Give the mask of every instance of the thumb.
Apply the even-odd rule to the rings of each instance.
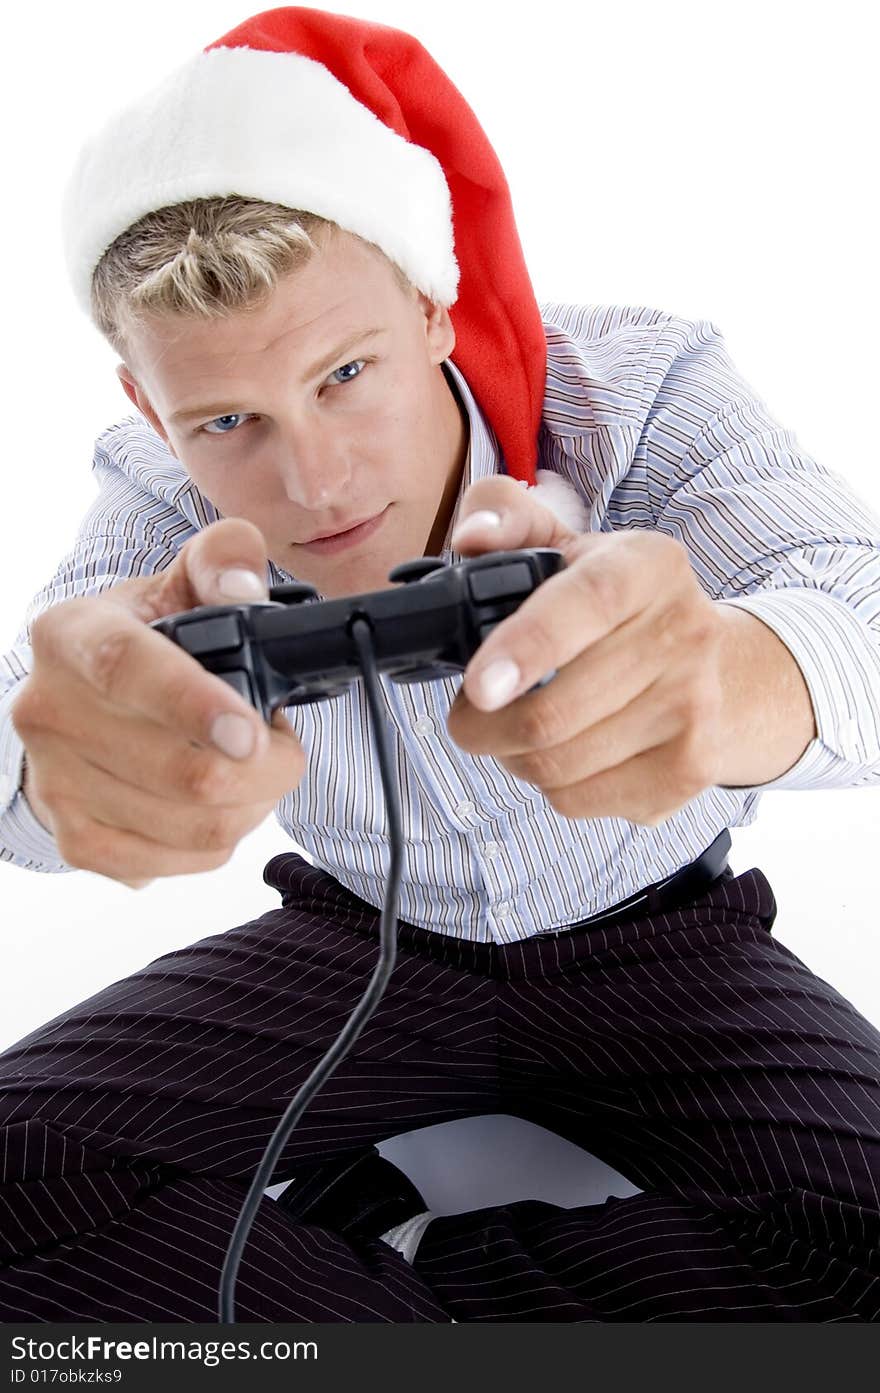
[[[258,528],[243,519],[231,518],[213,523],[188,540],[168,567],[153,575],[122,582],[107,593],[107,598],[122,604],[144,622],[149,623],[158,618],[199,606],[265,601],[269,597],[266,576],[268,558],[265,540]]]
[[[521,487],[517,481],[507,476],[496,475],[478,481],[471,485],[462,499],[455,530],[451,539],[452,548],[466,555],[474,555],[490,550],[510,550],[535,547],[551,547],[565,552],[579,536],[555,504],[556,500],[545,489]]]

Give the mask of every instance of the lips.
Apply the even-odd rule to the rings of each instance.
[[[369,515],[369,516],[354,523],[348,525],[329,534],[319,534],[312,538],[299,545],[309,545],[314,542],[328,540],[343,535],[347,532],[352,531],[356,528],[377,515]]]
[[[379,513],[359,523],[353,524],[345,530],[320,538],[315,538],[308,542],[298,544],[302,549],[320,554],[329,554],[359,545],[373,535],[382,524],[390,509],[390,504]]]

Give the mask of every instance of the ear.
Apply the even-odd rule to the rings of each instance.
[[[171,453],[176,455],[165,429],[146,393],[124,362],[116,365],[116,373],[126,394],[137,408],[163,440]]]
[[[435,367],[451,356],[456,342],[455,333],[448,310],[444,307],[429,300],[423,293],[419,292],[419,302],[425,317],[425,332],[430,361]]]

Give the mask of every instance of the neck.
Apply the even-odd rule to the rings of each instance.
[[[467,412],[461,400],[451,374],[442,366],[441,402],[442,435],[452,464],[447,476],[443,494],[424,554],[439,556],[448,544],[452,516],[460,491],[470,440],[470,425]]]

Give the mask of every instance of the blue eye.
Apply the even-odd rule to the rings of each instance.
[[[342,385],[343,383],[353,381],[356,377],[360,376],[364,366],[366,365],[366,360],[353,360],[331,373],[331,378],[337,378],[339,374],[345,374],[349,368],[356,368],[359,370],[352,375],[344,377],[334,385]]]
[[[205,424],[203,428],[207,433],[228,434],[232,432],[235,428],[234,424],[228,429],[222,426],[217,431],[209,429],[213,426],[219,423],[230,422],[234,423],[243,419],[244,413],[231,413],[231,414],[218,417],[212,421]]]

